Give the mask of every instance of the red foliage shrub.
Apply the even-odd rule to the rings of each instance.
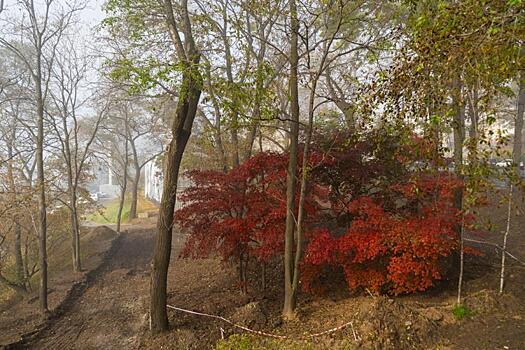
[[[238,261],[249,256],[263,262],[282,253],[284,246],[283,232],[285,227],[286,207],[286,169],[288,160],[286,155],[268,152],[256,155],[228,173],[209,171],[192,171],[187,174],[193,185],[182,194],[181,199],[185,206],[176,212],[176,222],[190,235],[181,256],[205,257],[218,252],[224,260],[233,260]],[[318,186],[311,186],[305,206],[308,226],[319,209],[319,205],[325,192]],[[314,152],[310,160],[310,165],[322,160]],[[299,170],[302,163],[300,159]]]
[[[448,173],[426,173],[420,170],[430,165],[438,169],[439,160],[428,161],[429,156],[435,157],[435,147],[428,141],[416,137],[402,143],[403,136],[396,136],[377,130],[360,138],[350,135],[316,140],[317,149],[309,157],[309,185],[305,208],[306,215],[305,232],[307,240],[302,267],[302,282],[304,289],[311,290],[324,272],[335,269],[343,270],[349,289],[362,288],[395,294],[421,291],[429,288],[445,274],[442,261],[458,249],[458,238],[455,230],[461,219],[458,212],[453,206],[453,190],[462,184]],[[193,185],[184,192],[181,199],[185,206],[176,213],[176,221],[190,236],[181,255],[201,258],[217,253],[225,260],[266,262],[283,253],[286,210],[286,170],[289,157],[285,154],[267,152],[256,155],[228,173],[208,171],[194,171],[187,173]],[[301,177],[302,159],[298,160],[298,177]]]
[[[354,289],[360,287],[396,294],[426,290],[443,277],[441,260],[454,252],[458,246],[458,237],[454,228],[461,220],[458,212],[452,205],[452,190],[461,184],[449,174],[432,177],[421,174],[412,181],[401,185],[393,186],[393,190],[399,195],[398,200],[403,200],[404,204],[394,212],[387,212],[382,203],[367,196],[362,196],[352,201],[348,206],[348,212],[354,216],[351,225],[343,235],[336,236],[324,231],[312,237],[306,251],[303,263],[303,286],[308,290],[317,276],[313,271],[321,271],[324,266],[339,267],[343,269],[349,288]]]

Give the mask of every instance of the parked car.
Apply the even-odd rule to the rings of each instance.
[[[503,159],[505,160],[498,161],[495,165],[499,167],[508,167],[512,165],[513,164],[513,160],[511,159]]]

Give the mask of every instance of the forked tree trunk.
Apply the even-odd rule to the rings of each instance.
[[[172,138],[165,156],[163,191],[159,211],[159,216],[157,224],[157,235],[155,241],[151,278],[150,293],[151,297],[150,304],[150,326],[153,333],[168,330],[168,320],[166,308],[167,296],[167,275],[171,254],[171,250],[178,177],[183,154],[190,136],[201,92],[202,83],[198,69],[199,56],[195,55],[184,71],[179,98],[172,126]]]
[[[284,319],[293,319],[296,303],[296,296],[293,287],[294,255],[294,245],[295,215],[296,207],[295,203],[296,181],[297,158],[298,146],[299,122],[298,80],[298,39],[299,25],[295,0],[289,0],[289,4],[291,27],[290,68],[289,84],[290,94],[290,113],[291,117],[290,126],[290,141],[289,156],[287,176],[287,188],[286,192],[287,204],[285,236],[284,261],[284,288],[285,286],[284,303],[282,313]]]

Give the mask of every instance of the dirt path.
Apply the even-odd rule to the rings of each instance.
[[[27,345],[29,349],[129,349],[138,348],[139,338],[142,331],[147,325],[147,300],[149,281],[149,266],[153,243],[153,228],[135,228],[127,233],[123,233],[118,249],[98,278],[85,291],[77,300],[73,301],[66,312],[59,318],[32,343]]]

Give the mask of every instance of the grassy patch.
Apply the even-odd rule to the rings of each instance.
[[[454,306],[452,312],[454,316],[457,320],[461,320],[467,317],[469,317],[473,316],[473,311],[464,305],[460,305],[462,304]]]
[[[115,198],[107,203],[104,208],[92,214],[87,216],[87,220],[97,223],[102,224],[114,224],[117,222],[117,218],[119,206],[119,199]],[[137,206],[137,213],[151,211],[156,209],[155,205],[151,202],[143,197],[139,196]],[[131,197],[127,196],[125,200],[124,206],[122,214],[122,221],[124,222],[128,221],[130,212],[131,204]]]

